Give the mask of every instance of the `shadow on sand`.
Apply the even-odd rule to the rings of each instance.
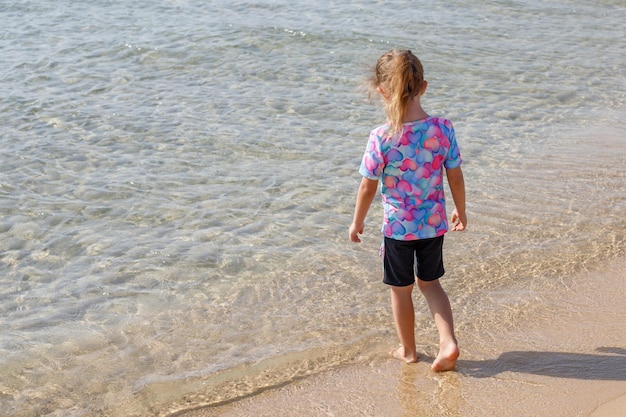
[[[514,351],[504,353],[494,360],[473,361],[469,360],[458,360],[457,372],[467,376],[480,378],[491,377],[504,372],[512,372],[532,374],[562,378],[570,378],[588,380],[626,381],[626,349],[620,348],[603,347],[595,349],[598,354],[590,354],[532,351]]]

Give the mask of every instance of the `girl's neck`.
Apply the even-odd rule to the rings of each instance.
[[[405,116],[403,122],[406,123],[425,119],[430,116],[424,111],[422,107],[418,95],[410,102]]]

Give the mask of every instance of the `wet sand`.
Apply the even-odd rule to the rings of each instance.
[[[178,414],[186,417],[301,416],[382,417],[462,416],[467,417],[537,416],[564,417],[582,416],[601,417],[619,417],[626,408],[626,279],[626,261],[620,259],[609,262],[592,271],[565,278],[555,283],[554,288],[537,295],[534,304],[522,313],[515,312],[518,325],[511,329],[490,328],[485,324],[465,326],[457,331],[462,351],[456,371],[439,374],[430,371],[435,352],[426,350],[417,364],[406,365],[389,358],[384,351],[365,363],[338,368],[220,406],[200,409]],[[507,314],[507,306],[502,306],[503,314]]]

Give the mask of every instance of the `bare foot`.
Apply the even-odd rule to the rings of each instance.
[[[388,353],[394,358],[400,360],[408,364],[409,363],[415,363],[418,361],[418,357],[416,353],[417,352],[409,353],[405,352],[404,346],[403,348],[402,346],[397,349],[393,350],[392,350]]]
[[[441,372],[454,370],[456,363],[457,359],[459,356],[460,352],[456,341],[451,341],[441,345],[439,353],[437,357],[434,361],[431,367],[432,371]]]

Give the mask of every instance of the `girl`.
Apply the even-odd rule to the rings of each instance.
[[[454,333],[453,318],[448,297],[438,281],[444,273],[442,253],[443,235],[448,231],[443,188],[443,175],[444,167],[455,206],[451,219],[453,231],[461,231],[466,228],[465,193],[460,154],[452,124],[449,120],[430,116],[422,108],[420,100],[427,87],[421,62],[408,50],[393,50],[381,56],[376,65],[370,84],[382,97],[388,121],[371,132],[359,172],[363,177],[358,191],[353,221],[349,229],[349,236],[352,242],[360,242],[359,234],[363,233],[365,217],[374,198],[380,180],[384,214],[382,231],[384,238],[382,254],[384,270],[383,282],[390,286],[392,310],[401,346],[390,354],[407,363],[417,362],[414,328],[415,321],[412,292],[417,277],[417,286],[425,297],[439,333],[439,352],[432,365],[434,371],[446,371],[455,369],[459,351]]]

